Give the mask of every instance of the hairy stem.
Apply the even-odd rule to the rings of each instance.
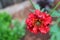
[[[35,9],[34,4],[32,1],[33,0],[30,0],[30,2]]]
[[[56,3],[58,4],[50,11],[51,15],[60,4],[60,2]]]

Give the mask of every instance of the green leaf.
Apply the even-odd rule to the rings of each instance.
[[[59,31],[58,24],[54,23],[56,24],[53,24],[50,28],[50,33],[53,34],[57,33]]]
[[[50,40],[60,40],[60,29],[58,25],[58,23],[60,20],[60,18],[58,18],[56,22],[56,23],[53,24],[50,28],[50,33],[51,37]]]
[[[59,23],[60,22],[60,18],[59,17],[56,21],[56,23]]]
[[[56,10],[60,13],[60,9]]]
[[[51,40],[56,40],[55,35],[52,35],[50,39]]]
[[[60,33],[59,31],[56,35],[56,40],[60,40]]]
[[[18,37],[22,38],[25,34],[25,20],[24,20],[20,22],[18,21],[20,20],[14,20],[13,22],[15,27],[13,29],[15,33],[16,33]]]
[[[60,32],[58,32],[52,35],[51,36],[50,40],[60,40]]]
[[[52,12],[51,16],[54,17],[60,17],[60,13],[59,12],[55,10],[56,11]]]
[[[25,20],[21,22],[18,20],[13,20],[12,23],[13,27],[11,28],[10,29],[11,20],[12,20],[10,15],[5,12],[0,12],[0,40],[18,40],[18,39],[23,37],[25,34]]]
[[[40,10],[40,6],[37,4],[33,4],[35,9],[36,9]]]
[[[26,19],[22,20],[21,25],[22,28],[25,27],[25,20]]]
[[[6,12],[0,12],[0,22],[1,26],[0,24],[1,28],[3,24],[5,26],[9,26],[11,22],[11,18],[13,18]]]
[[[44,8],[40,11],[44,12],[45,9]]]

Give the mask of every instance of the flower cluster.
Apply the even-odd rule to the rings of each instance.
[[[45,33],[49,32],[50,28],[49,27],[50,22],[51,24],[52,18],[52,17],[48,14],[44,12],[42,12],[39,10],[35,10],[35,12],[34,13],[30,13],[27,19],[26,18],[27,29],[31,32],[35,34],[38,34],[36,33],[40,32],[44,34],[47,34]]]

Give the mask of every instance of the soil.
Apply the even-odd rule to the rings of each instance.
[[[45,34],[37,33],[39,34],[34,34],[28,31],[27,31],[26,35],[21,39],[24,40],[49,40],[50,36],[49,33]]]

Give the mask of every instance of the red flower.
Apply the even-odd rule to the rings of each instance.
[[[49,32],[49,26],[48,26],[51,22],[52,21],[52,17],[48,14],[44,12],[38,11],[40,10],[35,10],[35,12],[34,13],[30,13],[30,15],[28,17],[26,21],[27,27],[27,29],[33,33],[37,34],[39,32],[44,33],[44,34],[48,32]]]

